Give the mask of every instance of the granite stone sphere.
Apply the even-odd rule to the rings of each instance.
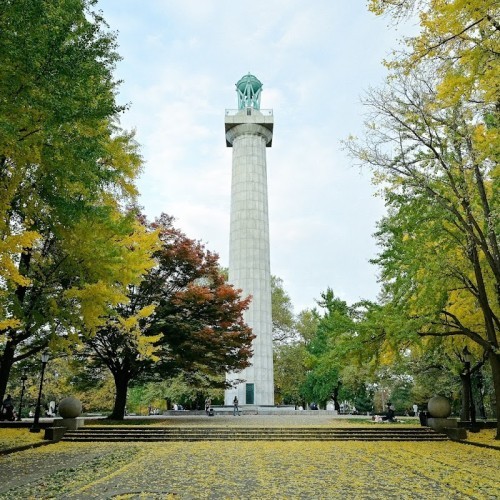
[[[431,417],[438,418],[446,418],[450,416],[451,412],[451,407],[450,403],[446,397],[440,396],[434,396],[429,400],[428,405],[428,410]]]
[[[76,418],[81,414],[82,410],[82,406],[81,402],[77,399],[73,397],[69,397],[62,399],[59,403],[59,413],[61,417],[66,418]]]

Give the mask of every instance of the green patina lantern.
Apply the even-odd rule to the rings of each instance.
[[[263,84],[254,76],[249,73],[242,77],[236,84],[238,99],[238,109],[252,108],[258,110],[260,109],[260,97]]]

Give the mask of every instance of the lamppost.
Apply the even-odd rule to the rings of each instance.
[[[20,398],[19,408],[18,412],[17,421],[21,421],[21,416],[22,406],[25,389],[25,385],[27,378],[26,369],[24,369],[22,373],[21,379],[22,383],[22,388]]]
[[[470,416],[471,428],[475,428],[476,421],[475,408],[473,397],[472,383],[471,376],[471,354],[466,345],[463,350],[463,355],[466,375],[468,380],[469,400]]]
[[[49,359],[49,352],[50,351],[46,350],[42,352],[41,357],[42,366],[40,382],[38,397],[35,412],[33,424],[30,428],[30,432],[40,432],[40,428],[39,424],[41,400],[43,384],[44,374],[45,368],[47,363]]]

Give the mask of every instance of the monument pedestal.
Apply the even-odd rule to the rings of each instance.
[[[444,418],[439,418],[431,417],[427,419],[427,425],[437,432],[443,432],[447,428],[458,428],[458,423],[456,419]]]
[[[84,419],[80,418],[63,418],[59,420],[58,419],[57,424],[60,426],[64,427],[69,430],[76,430],[84,425]]]
[[[45,428],[45,430],[44,439],[56,442],[60,441],[68,429],[66,427],[62,426],[57,426],[52,427],[49,427]]]

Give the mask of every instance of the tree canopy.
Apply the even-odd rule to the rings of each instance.
[[[415,342],[417,336],[457,337],[475,347],[476,357],[488,356],[492,370],[498,413],[500,409],[500,277],[498,176],[499,172],[500,34],[498,2],[486,0],[464,1],[410,1],[374,0],[369,4],[373,11],[398,17],[418,12],[421,28],[420,34],[406,40],[406,51],[396,55],[387,65],[391,73],[384,89],[370,90],[364,100],[369,111],[365,139],[347,143],[351,153],[363,163],[371,166],[388,208],[388,215],[380,222],[377,236],[382,250],[375,262],[380,265],[385,302],[394,319],[386,333]]]
[[[154,253],[155,265],[144,277],[139,285],[129,285],[128,300],[117,305],[94,336],[89,336],[87,342],[95,353],[95,361],[105,364],[113,374],[116,388],[116,395],[112,418],[121,420],[124,415],[128,383],[142,375],[143,379],[162,380],[180,375],[201,387],[209,379],[212,386],[224,387],[223,375],[230,371],[238,371],[249,365],[253,335],[250,328],[243,321],[243,311],[247,309],[250,299],[241,299],[240,291],[227,284],[225,276],[218,265],[218,256],[209,251],[199,242],[188,238],[173,226],[173,218],[164,214],[150,225],[150,229],[159,235],[160,246]]]
[[[117,83],[112,75],[117,58],[115,38],[100,15],[93,11],[94,0],[22,0],[1,2],[0,10],[0,164],[0,398],[3,394],[13,364],[34,354],[50,343],[75,342],[82,330],[93,333],[110,306],[124,300],[127,285],[136,282],[153,263],[149,256],[155,243],[137,222],[136,211],[132,208],[137,193],[134,183],[142,164],[133,136],[120,130],[115,124],[117,115],[124,108],[115,102]]]

